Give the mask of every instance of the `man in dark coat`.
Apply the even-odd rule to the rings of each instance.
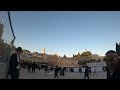
[[[82,70],[81,66],[79,69],[80,75],[82,71]]]
[[[32,73],[34,71],[35,74],[35,70],[36,66],[35,62],[33,62],[32,67]]]
[[[107,75],[107,79],[110,79],[111,77],[110,71],[108,67],[106,67]]]
[[[109,50],[106,54],[105,56],[105,60],[107,65],[107,69],[109,69],[106,71],[109,71],[107,75],[107,79],[120,79],[120,63],[118,54],[113,50]]]
[[[63,67],[63,76],[65,76],[65,67]]]
[[[56,78],[56,77],[59,78],[58,74],[59,70],[59,68],[56,64],[55,70],[54,68],[55,74],[54,72],[55,77],[54,78]]]
[[[16,49],[16,53],[12,54],[9,61],[9,66],[8,75],[12,76],[11,77],[11,79],[18,79],[19,77],[20,61],[20,56],[22,52],[22,48],[20,47],[19,47]]]
[[[86,66],[85,71],[84,79],[87,77],[89,80],[89,70],[88,66]]]

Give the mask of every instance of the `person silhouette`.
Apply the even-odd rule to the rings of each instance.
[[[8,75],[12,76],[11,77],[11,79],[19,79],[19,75],[20,63],[20,56],[22,53],[22,48],[21,47],[17,47],[19,48],[15,49],[16,52],[10,56],[9,64]]]

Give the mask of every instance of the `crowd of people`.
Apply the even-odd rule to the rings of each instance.
[[[22,68],[28,69],[28,72],[34,72],[35,74],[35,70],[36,68],[40,70],[40,68],[39,64],[37,64],[34,62],[26,60],[22,60],[21,65]]]
[[[26,60],[22,60],[21,63],[21,67],[29,70],[27,71],[29,72],[33,72],[31,73],[35,72],[35,71],[37,68],[40,72],[40,69],[44,70],[45,73],[45,77],[47,73],[55,71],[54,72],[54,78],[59,78],[59,75],[64,76],[65,74],[66,68],[64,67],[58,67],[57,65],[54,67],[50,66],[47,64],[43,64],[39,63]]]
[[[22,55],[22,49],[23,48],[19,47],[17,49],[16,47],[16,51],[15,53],[11,55],[9,62],[8,76],[9,74],[11,77],[11,79],[19,79],[19,71],[20,67],[28,69],[28,72],[35,72],[35,70],[36,68],[40,70],[42,68],[44,69],[45,73],[45,75],[51,71],[51,73],[54,69],[54,78],[59,78],[59,76],[60,75],[64,76],[65,74],[66,68],[64,67],[60,67],[56,65],[55,67],[52,67],[47,64],[45,64],[43,68],[40,63],[39,65],[38,63],[26,60],[19,61],[21,60],[20,57],[21,53]],[[105,55],[105,59],[107,66],[106,68],[107,72],[107,79],[120,79],[120,59],[117,53],[113,50],[109,50]],[[85,70],[84,79],[86,79],[86,76],[89,80],[89,75],[91,72],[91,68],[87,66],[86,66]],[[71,67],[70,71],[72,72],[73,69]],[[82,70],[81,71],[81,67],[79,70],[80,74]],[[96,70],[94,70],[95,75],[96,74]],[[57,74],[59,73],[59,75]]]

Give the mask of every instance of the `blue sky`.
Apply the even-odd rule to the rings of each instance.
[[[78,52],[82,53],[85,49],[85,48],[90,51],[94,54],[103,55],[110,49],[115,50],[115,44],[116,42],[120,42],[120,12],[118,11],[12,11],[11,14],[12,21],[15,34],[16,35],[15,46],[21,46],[22,48],[30,50],[31,52],[38,51],[36,52],[41,52],[42,48],[46,48],[46,53],[51,54],[55,54],[55,53],[61,56],[65,54],[69,57],[73,56],[73,54],[77,54]]]

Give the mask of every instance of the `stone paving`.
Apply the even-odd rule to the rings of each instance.
[[[54,78],[54,71],[52,72],[46,73],[46,76],[44,70],[40,70],[40,72],[37,68],[36,71],[36,73],[28,72],[27,69],[25,69],[21,68],[20,71],[20,75],[19,79],[56,79],[58,78]],[[65,72],[65,76],[62,76],[58,74],[59,76],[58,80],[59,79],[84,79],[84,73],[81,73],[81,74],[77,72]],[[90,76],[89,74],[89,78],[92,79],[106,79],[106,72],[98,72],[97,75],[96,75],[92,73],[91,74]]]

